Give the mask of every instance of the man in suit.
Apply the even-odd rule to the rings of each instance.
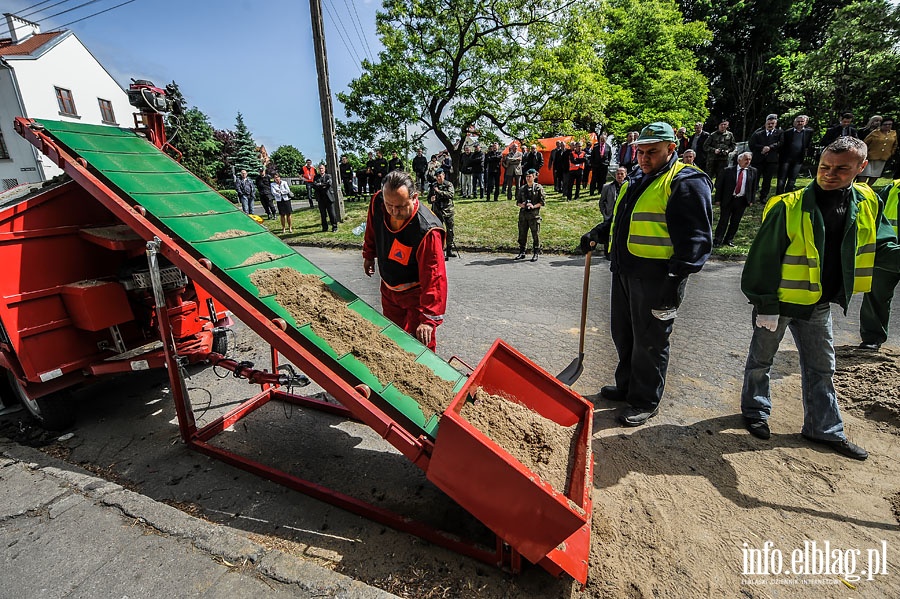
[[[720,218],[715,230],[713,243],[714,247],[722,245],[734,246],[733,239],[738,230],[741,219],[746,209],[754,200],[758,184],[758,170],[750,165],[753,154],[749,151],[738,155],[737,166],[726,167],[716,182],[714,202],[720,205]]]
[[[596,192],[601,191],[606,182],[612,153],[612,148],[607,142],[607,135],[601,134],[598,138],[598,142],[593,147],[591,155],[591,180],[589,190],[591,196],[595,195]]]
[[[694,163],[698,165],[706,166],[706,153],[704,149],[704,145],[709,135],[709,133],[703,130],[703,122],[697,122],[694,126],[694,133],[689,139],[687,148],[693,150],[695,154]]]
[[[753,154],[751,165],[757,169],[760,181],[760,191],[759,198],[761,202],[765,202],[770,192],[772,176],[777,176],[779,157],[779,151],[782,141],[783,132],[777,125],[777,115],[769,113],[763,127],[756,130],[751,136],[748,143],[749,149]]]
[[[786,192],[794,191],[796,179],[805,158],[809,155],[812,141],[813,130],[806,126],[809,118],[805,115],[799,115],[794,118],[793,127],[783,133],[782,142],[779,153],[779,172],[776,193],[779,195]]]
[[[840,122],[827,130],[821,141],[821,146],[826,147],[840,137],[849,137],[860,138],[857,130],[852,124],[855,116],[850,112],[846,112],[841,115]]]

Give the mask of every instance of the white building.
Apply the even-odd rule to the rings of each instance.
[[[41,33],[38,24],[5,13],[10,38],[0,39],[0,191],[25,183],[39,182],[59,175],[62,171],[14,131],[13,120],[18,116],[94,124],[133,127],[132,114],[134,110],[129,104],[127,94],[115,80],[70,30]]]

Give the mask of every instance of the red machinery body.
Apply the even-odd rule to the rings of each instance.
[[[160,346],[141,353],[138,349],[159,340],[156,311],[147,279],[141,271],[146,268],[145,242],[73,181],[44,190],[0,208],[0,263],[3,271],[0,283],[0,366],[14,373],[23,391],[31,398],[38,398],[85,381],[85,377],[164,366],[164,354]],[[207,292],[190,281],[177,269],[171,266],[166,272],[166,303],[179,355],[189,362],[203,361],[213,348],[214,327],[226,323],[226,314]]]

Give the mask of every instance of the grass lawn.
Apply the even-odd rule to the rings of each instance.
[[[507,200],[502,193],[498,202],[455,198],[455,211],[456,245],[462,251],[477,251],[514,253],[518,251],[517,236],[518,208],[513,200]],[[541,243],[546,253],[580,253],[578,247],[581,235],[601,221],[598,203],[599,194],[589,198],[584,192],[578,201],[566,202],[549,186],[545,186],[548,198],[547,204],[542,210]],[[331,247],[362,247],[362,236],[353,235],[352,229],[365,221],[368,203],[345,201],[346,217],[336,233],[321,232],[320,217],[317,209],[302,208],[293,213],[293,234],[280,235],[280,222],[265,220],[264,225],[290,243]],[[760,224],[763,206],[757,201],[746,210],[740,229],[734,240],[735,247],[722,246],[713,250],[713,255],[725,258],[740,258],[745,256]],[[811,179],[798,179],[796,185],[800,188],[810,183]],[[880,179],[875,186],[876,190],[889,183],[890,179]],[[714,226],[718,221],[718,206],[714,206]]]

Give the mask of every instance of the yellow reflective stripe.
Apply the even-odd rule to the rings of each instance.
[[[642,213],[633,213],[632,218],[632,222],[638,221],[655,222],[659,222],[666,223],[666,217],[664,213],[641,212]]]
[[[667,237],[665,238],[653,236],[639,235],[629,235],[629,242],[633,244],[649,245],[654,246],[673,246],[671,239]]]
[[[785,255],[783,260],[783,264],[788,265],[804,265],[810,268],[817,268],[818,264],[817,259],[813,257]]]
[[[805,280],[796,280],[782,279],[780,285],[781,288],[788,289],[793,289],[804,290],[814,292],[819,292],[820,288],[818,283]]]

